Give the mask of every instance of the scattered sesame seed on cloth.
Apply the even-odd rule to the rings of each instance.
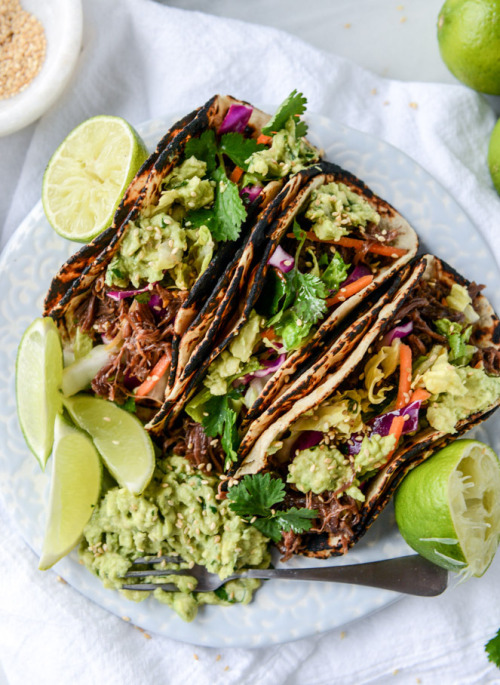
[[[43,27],[37,18],[28,12],[22,9],[19,0],[0,0],[0,99],[10,98],[25,89],[39,72],[45,59],[46,45],[46,40]]]

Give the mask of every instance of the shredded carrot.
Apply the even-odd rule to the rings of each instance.
[[[418,389],[414,390],[410,398],[410,403],[412,403],[418,401],[425,401],[431,397],[431,393],[430,393],[423,388],[416,388]]]
[[[257,144],[264,144],[269,145],[272,141],[272,137],[264,134],[260,134],[257,139]]]
[[[235,166],[229,177],[232,182],[236,184],[238,183],[240,179],[244,172],[244,170],[238,166]]]
[[[335,296],[327,299],[326,302],[327,306],[329,307],[340,302],[343,302],[369,285],[373,280],[373,275],[366,275],[339,289]]]
[[[264,338],[269,339],[267,340],[272,341],[276,339],[276,334],[273,328],[271,326],[270,328],[265,330],[261,333],[261,337]]]
[[[320,242],[347,247],[349,248],[360,249],[364,244],[363,240],[356,239],[347,237],[343,237],[337,240],[320,240],[313,231],[307,231],[307,238],[313,241]],[[380,243],[374,243],[369,246],[368,251],[382,256],[397,257],[403,256],[408,253],[406,249],[394,247],[389,245],[385,245]],[[287,237],[293,237],[292,233]]]
[[[407,345],[401,342],[400,349],[400,354],[399,363],[400,369],[398,393],[395,408],[400,409],[408,405],[410,399],[412,372],[412,355],[411,348]]]
[[[390,453],[388,454],[386,459],[386,463],[389,462],[392,456],[396,450],[400,439],[401,438],[405,420],[404,416],[397,416],[393,418],[389,432],[389,435],[394,435],[395,439],[394,446]]]
[[[135,389],[135,396],[142,397],[148,395],[149,393],[166,372],[171,363],[171,354],[167,353],[161,358],[153,368],[150,374],[144,382]]]

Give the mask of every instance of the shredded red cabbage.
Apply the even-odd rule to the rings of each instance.
[[[340,284],[339,288],[345,287],[347,285],[363,277],[372,273],[368,266],[362,264],[358,264],[348,276],[345,281]]]
[[[239,195],[243,200],[245,195],[248,200],[248,202],[252,203],[258,198],[262,191],[262,187],[258,185],[251,186],[246,186],[240,190]]]
[[[405,434],[413,432],[418,429],[419,411],[423,401],[419,400],[409,404],[405,407],[385,413],[371,420],[368,424],[371,430],[370,434],[375,433],[383,437],[388,435],[394,418],[398,416],[408,417],[404,424],[402,433]],[[350,455],[354,455],[360,452],[363,436],[358,434],[352,436],[348,443],[348,451]]]
[[[319,431],[308,430],[300,433],[297,439],[293,445],[291,451],[290,455],[292,460],[294,458],[297,452],[305,450],[315,446],[319,444],[323,437],[323,433]]]
[[[408,323],[402,325],[398,325],[387,333],[385,335],[382,340],[382,344],[385,346],[390,346],[395,338],[403,338],[410,334],[413,330],[413,322],[409,321]]]
[[[109,297],[117,301],[140,294],[146,292],[150,289],[151,284],[141,289],[131,290],[108,291],[106,294]]]
[[[276,372],[286,359],[286,354],[282,352],[276,359],[272,360],[266,360],[262,362],[264,368],[254,371],[251,375],[256,378],[262,378],[272,374]]]
[[[233,104],[230,107],[219,129],[219,134],[231,132],[243,133],[253,111],[252,107],[247,107],[243,105]]]
[[[294,268],[295,261],[293,257],[285,251],[279,244],[274,252],[268,260],[268,264],[274,266],[284,273],[288,273],[290,271]]]

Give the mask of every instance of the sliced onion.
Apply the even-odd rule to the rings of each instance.
[[[302,451],[310,448],[315,446],[319,444],[323,438],[323,433],[319,431],[308,430],[300,433],[297,439],[293,445],[291,451],[290,457],[293,459],[298,451]]]
[[[386,346],[390,346],[395,338],[399,338],[400,339],[405,337],[410,334],[413,330],[413,322],[409,321],[408,323],[401,325],[397,326],[391,330],[383,337],[382,341],[382,345]]]
[[[148,304],[155,318],[155,320],[160,321],[165,317],[167,310],[163,306],[163,302],[160,296],[156,292],[149,298]]]
[[[105,294],[109,297],[117,301],[140,294],[146,292],[152,288],[153,284],[149,284],[142,289],[130,290],[109,291]]]
[[[293,257],[286,252],[279,244],[274,252],[268,260],[268,264],[274,266],[284,273],[288,273],[290,271],[294,268],[295,261]]]
[[[250,203],[254,202],[261,193],[263,189],[260,185],[254,185],[252,186],[246,186],[241,189],[239,193],[240,197],[246,196]]]
[[[369,269],[367,265],[361,264],[355,267],[345,280],[345,281],[340,284],[339,289],[346,286],[355,281],[358,280],[364,276],[369,275],[373,272]]]
[[[234,104],[230,106],[230,107],[219,129],[219,134],[223,134],[229,132],[243,133],[253,111],[253,108],[242,105]]]

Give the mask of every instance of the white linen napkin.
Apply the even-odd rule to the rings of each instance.
[[[64,96],[39,122],[21,133],[0,140],[0,212],[6,215],[2,245],[39,198],[43,169],[60,140],[81,120],[99,113],[122,115],[134,124],[173,111],[188,112],[219,91],[255,103],[279,103],[294,87],[307,94],[308,109],[384,139],[408,153],[440,181],[468,212],[500,261],[500,199],[492,188],[485,160],[489,134],[496,117],[482,98],[464,87],[388,81],[335,56],[317,50],[291,36],[274,30],[166,7],[147,0],[85,0],[83,48],[76,73]],[[153,685],[166,683],[290,685],[343,685],[347,683],[500,683],[500,672],[485,659],[484,644],[500,626],[500,598],[497,585],[500,558],[482,579],[474,579],[434,599],[405,598],[381,611],[334,632],[285,645],[256,650],[199,648],[154,635],[150,638],[58,581],[56,573],[38,573],[36,557],[18,536],[15,523],[2,503],[0,486],[1,543],[0,548],[0,660],[9,684],[44,683]]]

